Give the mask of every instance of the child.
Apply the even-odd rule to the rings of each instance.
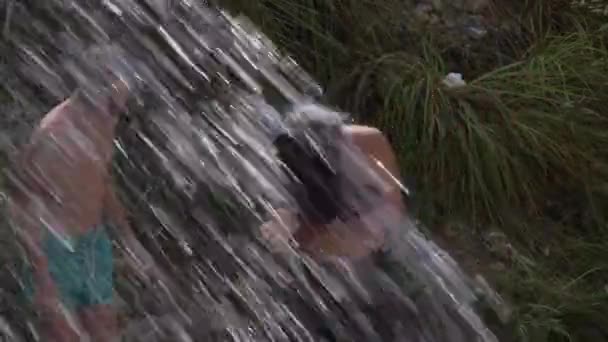
[[[12,178],[10,213],[27,250],[29,265],[25,278],[27,297],[44,322],[42,332],[44,341],[81,341],[80,323],[94,341],[115,341],[118,337],[115,311],[112,305],[113,295],[113,262],[112,243],[108,235],[108,226],[112,224],[122,228],[122,237],[131,242],[136,241],[129,227],[125,214],[112,186],[110,170],[116,127],[130,92],[129,67],[119,49],[107,47],[93,49],[87,56],[88,62],[96,72],[93,78],[87,77],[80,90],[46,114],[34,131],[28,144],[20,151]]]
[[[399,172],[395,156],[387,140],[379,130],[369,127],[344,124],[336,114],[319,107],[306,107],[289,119],[288,130],[278,136],[275,140],[278,156],[293,176],[293,183],[289,186],[297,204],[295,208],[279,208],[274,218],[261,226],[261,233],[274,249],[282,249],[290,243],[320,263],[335,266],[345,263],[352,266],[363,283],[376,288],[371,309],[376,332],[383,332],[382,340],[388,340],[392,327],[381,324],[405,318],[405,313],[399,313],[409,308],[394,296],[382,294],[389,291],[378,284],[378,271],[384,272],[391,256],[389,245],[393,229],[397,229],[406,218],[401,185],[397,179]],[[381,307],[385,314],[379,315],[377,309]]]

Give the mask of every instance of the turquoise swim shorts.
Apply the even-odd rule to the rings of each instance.
[[[58,290],[63,304],[70,310],[77,310],[103,304],[111,304],[113,297],[113,261],[112,244],[105,225],[100,225],[83,235],[75,238],[61,238],[49,233],[44,240],[42,247],[48,259],[49,272]],[[31,269],[27,269],[24,278],[24,288],[26,297],[31,303],[34,293],[35,285],[33,281]]]

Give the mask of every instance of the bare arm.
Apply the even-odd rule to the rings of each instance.
[[[28,198],[30,195],[14,194],[9,200],[9,204],[8,209],[10,218],[16,230],[18,235],[26,250],[29,261],[34,269],[34,275],[37,279],[36,283],[42,285],[48,285],[51,281],[48,271],[48,261],[41,244],[42,238],[41,223],[37,216],[32,199]]]
[[[47,259],[41,245],[43,229],[40,217],[42,213],[39,209],[43,209],[42,201],[48,198],[43,182],[36,172],[34,166],[37,155],[47,152],[43,149],[43,144],[28,144],[21,149],[8,176],[9,191],[8,214],[21,242],[23,243],[29,260],[35,271],[36,275],[44,276],[44,281],[50,281],[48,274]]]
[[[44,214],[45,204],[49,197],[48,193],[44,190],[44,186],[37,177],[31,162],[32,152],[31,146],[27,146],[21,151],[13,170],[9,175],[9,182],[8,215],[20,241],[25,249],[27,260],[32,269],[34,296],[33,301],[38,309],[48,313],[53,312],[59,300],[54,282],[49,271],[48,260],[42,243],[45,236],[44,226],[41,218]]]
[[[273,214],[272,218],[260,226],[260,232],[263,238],[267,240],[272,248],[279,250],[283,247],[285,247],[294,236],[294,232],[298,231],[299,225],[298,220],[293,211],[279,207]],[[295,243],[299,240],[295,237]]]

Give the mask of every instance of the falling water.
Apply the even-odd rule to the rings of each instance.
[[[392,234],[388,247],[400,263],[381,268],[371,265],[318,262],[289,246],[278,252],[260,237],[259,226],[281,205],[295,201],[288,185],[290,177],[274,154],[273,137],[290,129],[287,118],[297,114],[332,116],[335,112],[317,102],[323,91],[291,58],[285,56],[245,18],[235,18],[201,1],[175,0],[167,8],[158,1],[107,0],[95,2],[60,0],[11,2],[3,32],[16,54],[10,58],[19,76],[5,86],[24,112],[42,115],[69,95],[76,84],[84,94],[97,90],[95,78],[90,77],[99,66],[95,61],[78,58],[88,46],[111,43],[124,52],[116,55],[116,65],[127,79],[134,95],[115,141],[116,151],[114,173],[138,237],[163,273],[155,280],[121,262],[138,254],[116,234],[116,302],[121,314],[121,327],[126,341],[316,341],[333,339],[343,341],[379,341],[388,328],[394,331],[398,341],[497,341],[472,308],[478,299],[473,285],[449,256],[420,233],[414,220],[401,217],[398,222],[381,222],[393,212],[376,219]],[[18,290],[7,288],[12,309],[4,311],[0,326],[7,340],[22,341],[36,338],[35,318],[16,299]],[[15,283],[19,285],[19,270],[9,264]],[[379,294],[384,299],[370,311]],[[349,116],[339,112],[339,117],[347,124]],[[381,324],[388,316],[395,320],[389,324]],[[324,322],[324,331],[318,331],[318,322]]]

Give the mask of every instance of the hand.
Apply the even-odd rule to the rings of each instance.
[[[260,232],[262,236],[270,245],[271,249],[278,251],[283,251],[289,248],[290,243],[294,245],[293,234],[298,228],[298,223],[296,215],[284,209],[279,209],[275,218],[274,219],[263,224],[260,228]]]
[[[275,221],[271,221],[263,224],[260,228],[260,232],[265,241],[269,243],[270,246],[273,251],[278,251],[285,250],[289,243],[290,233],[279,223]]]

